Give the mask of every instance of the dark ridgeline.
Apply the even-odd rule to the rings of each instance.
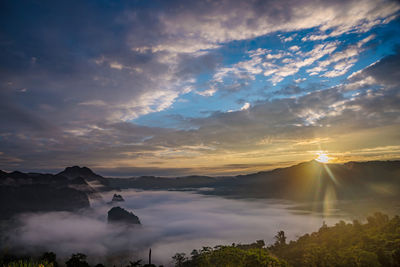
[[[253,174],[236,176],[233,182],[226,183],[218,187],[210,193],[218,195],[230,195],[239,197],[276,198],[301,201],[307,201],[324,200],[324,193],[330,187],[335,189],[337,199],[342,200],[347,200],[369,198],[373,197],[380,198],[385,198],[390,197],[397,198],[400,194],[400,161],[349,162],[344,164],[324,164],[314,160],[285,168],[281,168],[270,171],[261,172]],[[379,190],[389,186],[391,190]]]
[[[23,212],[56,211],[73,211],[84,208],[90,207],[89,198],[96,198],[100,197],[98,191],[108,189],[105,178],[95,174],[88,168],[85,167],[81,168],[76,166],[67,168],[63,171],[55,175],[50,174],[30,173],[24,173],[16,171],[9,173],[0,170],[0,219],[9,219],[14,215]],[[89,185],[89,183],[95,186]]]
[[[397,197],[400,193],[400,161],[349,162],[344,164],[324,164],[313,160],[288,167],[244,175],[221,177],[193,176],[174,178],[166,178],[149,176],[130,178],[109,178],[108,183],[111,187],[122,188],[155,189],[174,189],[183,190],[187,188],[194,189],[204,187],[212,189],[199,191],[204,194],[243,198],[275,198],[300,201],[323,200],[324,194],[316,195],[317,191],[323,192],[329,187],[335,188],[338,199],[346,200],[375,197]],[[388,186],[390,190],[385,190]]]

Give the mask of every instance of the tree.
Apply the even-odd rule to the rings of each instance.
[[[40,261],[44,261],[48,263],[52,263],[54,267],[57,267],[58,265],[56,261],[56,254],[53,252],[45,252],[45,254],[44,252],[40,258]]]
[[[176,253],[172,258],[176,267],[182,267],[184,263],[187,259],[186,254],[184,253]]]
[[[277,246],[281,246],[286,245],[286,239],[285,232],[283,231],[279,231],[275,237],[274,236],[275,240],[276,240],[274,245]]]
[[[89,267],[89,265],[86,261],[86,255],[81,253],[76,253],[78,254],[72,254],[71,258],[66,262],[66,266],[69,267]]]
[[[392,257],[394,262],[394,266],[396,267],[400,267],[400,249],[397,249],[393,252]]]
[[[141,262],[142,262],[141,258],[140,260],[134,261],[135,262],[129,261],[129,265],[126,267],[137,267],[142,266]]]

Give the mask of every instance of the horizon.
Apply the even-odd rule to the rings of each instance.
[[[273,171],[279,169],[288,168],[307,163],[315,162],[322,165],[343,165],[351,163],[360,163],[383,162],[400,162],[400,159],[380,160],[355,161],[339,162],[321,162],[316,159],[311,160],[298,162],[291,165],[287,165],[278,167],[269,168],[254,172],[238,173],[223,175],[215,175],[201,174],[195,173],[183,174],[180,176],[169,175],[171,176],[153,175],[150,173],[142,175],[139,174],[137,175],[127,173],[123,175],[119,175],[105,174],[103,173],[112,173],[112,170],[106,170],[99,168],[100,172],[96,170],[98,169],[94,167],[94,168],[83,165],[75,165],[67,166],[63,168],[56,170],[42,170],[44,171],[36,170],[8,170],[0,169],[0,171],[11,173],[16,171],[24,173],[31,173],[48,174],[55,175],[69,168],[77,167],[80,168],[89,168],[92,172],[105,178],[135,178],[146,177],[169,178],[184,178],[194,176],[199,176],[215,178],[222,177],[231,177],[251,175],[252,174]],[[164,173],[164,170],[159,171]]]

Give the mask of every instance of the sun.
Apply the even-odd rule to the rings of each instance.
[[[322,163],[328,163],[331,158],[327,155],[327,153],[320,152],[316,154],[319,156],[315,159],[315,160]]]

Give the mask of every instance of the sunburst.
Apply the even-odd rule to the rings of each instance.
[[[319,156],[315,159],[315,160],[322,163],[327,163],[329,162],[331,158],[329,157],[327,153],[321,152],[320,152],[316,154]]]

